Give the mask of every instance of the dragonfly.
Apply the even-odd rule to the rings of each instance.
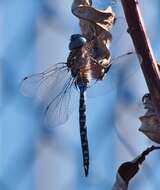
[[[75,34],[71,35],[70,39],[69,48],[70,52],[66,62],[60,63],[55,64],[46,71],[28,76],[23,79],[21,85],[21,89],[22,93],[26,96],[36,97],[39,101],[44,103],[45,107],[45,121],[50,124],[54,126],[58,126],[64,124],[68,119],[72,110],[71,105],[72,94],[78,91],[79,95],[79,124],[81,144],[84,170],[86,176],[88,176],[89,168],[89,146],[87,134],[86,115],[86,91],[91,88],[95,81],[102,81],[112,67],[113,63],[111,58],[111,54],[108,47],[102,48],[97,48],[97,42],[101,41],[101,39],[106,39],[106,43],[112,39],[112,35],[110,31],[103,31],[97,36],[92,38],[92,40],[88,40],[83,34]],[[113,17],[112,24],[116,23],[115,17]],[[132,52],[130,52],[125,55],[128,56],[132,54]]]

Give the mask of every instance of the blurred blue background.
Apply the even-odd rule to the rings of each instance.
[[[27,75],[41,71],[53,64],[57,62],[66,61],[69,52],[68,47],[69,39],[71,34],[79,32],[78,19],[72,15],[70,8],[73,0],[15,0],[11,1],[7,0],[0,2],[0,190],[7,190],[88,190],[106,190],[111,189],[114,182],[117,169],[121,163],[132,159],[142,152],[146,147],[152,144],[145,136],[138,131],[140,124],[138,118],[141,114],[141,109],[137,102],[141,100],[141,98],[147,91],[147,89],[140,68],[126,86],[121,85],[122,76],[122,72],[127,72],[126,68],[119,70],[117,91],[113,91],[107,95],[94,98],[87,101],[87,118],[88,132],[90,147],[90,171],[88,179],[84,177],[82,163],[80,143],[78,117],[78,107],[64,126],[51,130],[48,129],[43,126],[43,115],[41,111],[33,102],[33,100],[22,96],[19,91],[20,81]],[[160,170],[159,163],[160,153],[156,152],[149,156],[143,165],[139,173],[130,184],[129,189],[134,190],[140,189],[151,190],[159,189],[160,183],[159,176]],[[159,21],[160,13],[159,9],[160,1],[141,0],[141,7],[147,29],[152,45],[154,51],[158,60],[160,47],[159,38],[159,31],[160,25]],[[128,36],[125,32],[119,41],[119,48],[115,49],[119,54],[133,48]],[[105,8],[107,4],[107,0],[94,0],[94,5],[100,8]],[[117,12],[122,13],[121,7],[117,7]]]

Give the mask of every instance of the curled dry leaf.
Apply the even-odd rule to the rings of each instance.
[[[139,118],[142,124],[140,128],[139,127],[139,131],[143,132],[148,138],[157,143],[160,143],[160,119],[157,113],[153,103],[151,99],[151,98],[150,94],[146,94],[143,98],[143,101],[142,99],[144,106],[144,108],[148,110],[147,111],[144,116],[142,116]]]
[[[72,5],[72,13],[80,19],[80,25],[82,34],[86,37],[91,40],[94,37],[100,34],[101,32],[108,31],[108,36],[111,37],[110,34],[112,27],[116,19],[115,15],[113,12],[111,7],[109,7],[104,10],[100,10],[93,7],[91,7],[92,3],[92,1],[86,0],[74,0],[73,4]]]
[[[95,9],[92,5],[92,1],[90,0],[74,0],[73,4],[72,5],[72,13],[80,19],[80,26],[82,35],[87,39],[86,48],[90,51],[93,58],[97,60],[97,63],[103,65],[105,69],[110,67],[110,62],[111,58],[110,51],[109,49],[112,38],[111,30],[116,20],[115,14],[113,12],[111,7],[106,8],[108,9],[103,10]]]

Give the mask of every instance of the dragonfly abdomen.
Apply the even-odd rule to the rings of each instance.
[[[80,131],[81,143],[82,149],[83,159],[83,163],[85,174],[85,176],[88,176],[89,164],[89,149],[87,135],[86,118],[86,106],[85,102],[84,91],[80,92],[80,100],[79,111],[79,115]]]

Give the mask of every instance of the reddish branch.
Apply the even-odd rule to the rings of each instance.
[[[153,102],[158,115],[160,115],[160,73],[158,67],[157,62],[153,53],[149,39],[147,35],[140,9],[138,0],[121,0],[125,15],[128,25],[128,31],[130,34],[135,47],[136,51],[140,57],[140,62],[141,68],[143,73]]]

